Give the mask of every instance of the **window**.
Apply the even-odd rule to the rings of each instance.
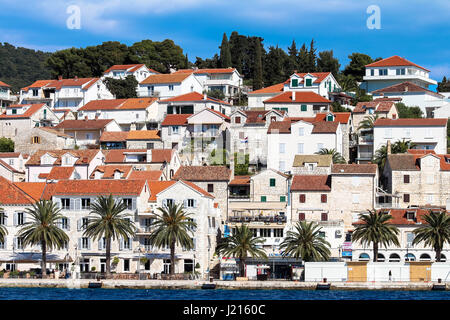
[[[69,210],[70,208],[70,199],[68,198],[63,198],[62,197],[61,202],[62,209]]]
[[[292,83],[291,81],[292,85],[290,86],[294,87],[298,87],[298,79],[292,79]]]
[[[359,203],[359,194],[352,194],[352,203],[356,204]]]
[[[275,187],[276,183],[276,179],[272,178],[270,180],[270,185],[271,187]]]
[[[130,198],[123,198],[122,200],[128,210],[133,210],[132,203],[132,199]]]
[[[126,259],[122,260],[124,261],[124,272],[129,272],[130,270],[130,259]]]
[[[15,239],[16,241],[15,240],[16,244],[16,249],[24,249],[23,243],[23,239],[22,237],[18,237]]]
[[[235,117],[235,123],[240,124],[241,122],[241,117]]]
[[[318,143],[317,146],[317,152],[318,152],[324,148],[324,147],[323,143]]]
[[[404,194],[403,197],[403,201],[406,202],[410,202],[410,195],[408,194]]]
[[[284,143],[280,143],[279,146],[279,152],[283,154],[285,153],[285,148],[286,144]]]
[[[15,109],[12,109],[12,114],[17,114],[17,109],[13,108]]]
[[[302,143],[298,143],[298,151],[297,149],[298,154],[303,154],[304,152],[304,144]]]
[[[90,210],[90,200],[91,202],[90,198],[82,198],[81,201],[82,205],[82,209],[85,210]]]
[[[415,213],[414,211],[410,211],[408,212],[407,210],[406,214],[406,218],[409,220],[414,220],[415,218]]]
[[[403,178],[405,184],[410,183],[410,176],[409,175],[405,175],[403,176],[404,180]]]
[[[328,221],[328,213],[324,212],[322,213],[321,214],[321,221]]]
[[[285,161],[279,161],[279,170],[281,171],[285,171]]]
[[[4,212],[0,212],[0,225],[6,225],[7,223],[7,217],[5,213]]]
[[[194,270],[194,261],[191,259],[184,259],[184,271],[185,273],[189,272],[193,272]]]
[[[23,225],[24,223],[24,213],[22,212],[18,212],[16,215],[16,219],[17,219],[15,224],[16,226],[19,225]]]
[[[305,219],[305,213],[299,213],[299,221],[304,221]]]
[[[405,69],[403,68],[399,69],[396,69],[396,75],[405,75]]]
[[[186,207],[191,208],[195,207],[195,200],[193,199],[187,199],[186,202]]]
[[[40,144],[40,137],[38,136],[33,136],[32,139],[32,144]]]
[[[373,76],[374,76],[374,69],[371,69],[370,71],[370,75]]]
[[[389,70],[385,69],[379,69],[379,75],[382,76],[386,76],[387,75],[387,71]]]
[[[274,237],[282,238],[283,236],[283,229],[273,229],[274,233]]]
[[[312,79],[308,78],[309,79],[305,79],[305,86],[312,86]]]
[[[179,126],[173,126],[171,127],[172,133],[173,134],[178,134],[179,132]]]
[[[261,202],[266,202],[267,199],[266,196],[261,196]]]
[[[174,90],[174,86],[173,85],[169,85],[169,91],[173,91]]]
[[[207,187],[207,191],[211,193],[214,192],[214,185],[212,184],[208,184]]]
[[[307,111],[307,105],[301,105],[301,111]]]
[[[301,194],[300,193],[299,198],[300,203],[305,203],[306,201],[306,195],[305,194]]]
[[[38,89],[34,89],[33,88],[32,93],[34,97],[38,96]]]
[[[271,229],[266,229],[261,228],[260,231],[260,237],[271,237]]]
[[[304,128],[299,128],[299,136],[304,136]]]
[[[147,143],[147,149],[154,149],[154,143]]]
[[[88,140],[92,140],[93,138],[93,134],[91,133],[86,133],[86,139]]]
[[[321,197],[321,203],[327,203],[327,195],[326,194],[322,194]]]
[[[61,219],[61,229],[68,230],[69,230],[69,225],[68,218],[64,217],[62,218]]]
[[[319,232],[319,237],[324,238],[326,237],[326,233],[322,231]]]
[[[286,196],[280,196],[280,202],[286,202]]]
[[[90,239],[86,237],[82,237],[81,240],[81,249],[86,249],[86,250],[90,249],[90,241],[89,241]]]

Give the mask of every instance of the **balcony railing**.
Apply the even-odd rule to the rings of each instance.
[[[371,153],[373,152],[359,152],[358,154],[358,158],[361,159],[372,159],[373,154]]]
[[[250,195],[248,194],[241,195],[237,194],[230,194],[229,197],[229,199],[236,200],[248,200],[250,199]]]
[[[229,217],[228,220],[230,222],[235,222],[240,223],[244,222],[245,223],[254,222],[275,223],[286,223],[288,218],[284,215],[277,215],[275,216],[257,216],[253,217],[251,216],[247,216]]]
[[[363,135],[365,136],[360,136],[359,139],[359,143],[373,143],[374,139],[373,135]]]

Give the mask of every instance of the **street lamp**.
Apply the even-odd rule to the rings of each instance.
[[[140,243],[136,249],[138,252],[138,264],[137,262],[138,268],[138,276],[139,280],[141,279],[140,274],[140,266],[141,262],[140,259],[140,255],[142,247]]]

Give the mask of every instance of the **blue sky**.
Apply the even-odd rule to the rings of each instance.
[[[187,52],[190,60],[194,62],[196,56],[207,58],[217,52],[224,32],[228,35],[235,30],[244,35],[256,35],[263,38],[266,50],[270,45],[278,45],[286,50],[294,38],[299,48],[304,41],[308,44],[313,37],[319,50],[333,49],[335,56],[339,58],[342,69],[348,62],[347,56],[353,52],[367,53],[374,58],[399,55],[431,70],[431,77],[440,81],[443,75],[450,76],[450,0],[393,0],[388,1],[342,0],[230,0],[226,1],[212,0],[81,0],[77,1],[51,0],[0,0],[0,42],[8,42],[14,45],[49,51],[70,47],[83,47],[113,40],[129,44],[145,39],[160,41],[168,38],[172,39]],[[68,29],[66,23],[69,15],[66,11],[71,4],[80,7],[81,29]],[[381,29],[368,29],[366,22],[370,15],[366,11],[371,4],[380,7]]]

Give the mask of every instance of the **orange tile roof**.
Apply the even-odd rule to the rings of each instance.
[[[133,131],[129,131],[126,140],[161,140],[160,133],[159,135],[159,130],[135,130]]]
[[[114,149],[110,150],[102,150],[105,155],[105,163],[124,163],[126,153],[146,153],[148,149]],[[173,149],[152,149],[152,159],[151,163],[162,163],[165,161],[169,163],[172,159],[172,157],[175,152]]]
[[[104,73],[108,73],[113,70],[124,70],[129,72],[133,72],[136,71],[142,67],[146,65],[144,64],[128,64],[126,65],[114,65],[107,69]]]
[[[331,74],[330,72],[315,72],[311,73],[294,73],[301,78],[303,78],[308,74],[309,74],[317,78],[314,82],[315,83],[321,83],[327,76]],[[290,78],[289,78],[283,83],[288,83],[290,82]]]
[[[249,185],[250,183],[250,176],[246,175],[248,176],[235,176],[233,180],[230,181],[229,185]]]
[[[159,99],[155,97],[147,98],[141,97],[143,98],[134,98],[126,99],[126,101],[121,105],[119,109],[122,110],[141,110],[146,109]]]
[[[293,122],[296,122],[301,120],[313,124],[313,128],[312,133],[314,134],[327,133],[336,133],[339,125],[339,121],[320,121],[316,122],[314,118],[287,118],[286,120],[280,121],[271,122],[268,129],[267,133],[270,134],[274,133],[275,134],[287,134],[291,133],[291,126]]]
[[[54,194],[57,195],[107,195],[111,194],[116,195],[140,195],[147,181],[131,180],[97,179],[99,180],[61,180],[56,183]]]
[[[74,171],[74,167],[69,167],[54,166],[51,170],[46,178],[48,180],[59,180],[70,179]]]
[[[191,114],[168,114],[163,121],[162,120],[161,126],[166,126],[179,125],[183,126],[188,124],[187,118],[193,115]]]
[[[17,158],[19,157],[21,153],[19,152],[0,152],[0,158]]]
[[[339,125],[339,121],[328,121],[326,122],[317,122],[313,123],[314,126],[312,132],[313,134],[320,133],[336,133],[337,129]]]
[[[187,185],[193,189],[199,192],[205,196],[207,197],[214,198],[214,196],[213,196],[202,188],[201,188],[195,184],[191,182],[183,180],[178,180],[181,182]]]
[[[396,209],[378,210],[384,212],[385,212],[391,215],[392,219],[388,220],[389,224],[398,225],[410,225],[425,224],[426,222],[423,217],[430,212],[430,209],[433,211],[440,211],[444,209],[437,207],[431,207],[431,208],[414,208]],[[415,219],[413,220],[407,218],[407,212],[414,212]],[[364,222],[360,220],[353,223],[353,225],[357,225],[364,224]],[[448,210],[446,214],[450,214]]]
[[[125,179],[127,178],[132,170],[133,166],[131,165],[99,165],[101,166],[97,166],[91,174],[89,179],[94,179],[95,177],[95,172],[99,171],[103,173],[102,179],[110,179],[114,178],[114,175],[116,171],[118,171],[122,173],[122,178]]]
[[[295,175],[293,178],[291,188],[292,191],[331,191],[331,176],[327,175]]]
[[[177,171],[173,177],[174,180],[201,181],[229,181],[231,176],[231,170],[224,166],[181,166]]]
[[[178,181],[174,181],[172,180],[170,181],[148,181],[148,183],[150,191],[150,196],[149,200],[150,202],[154,202],[158,199],[156,197],[158,193],[159,193],[176,183]]]
[[[410,92],[426,92],[430,94],[440,98],[444,98],[444,96],[438,93],[422,87],[411,82],[407,81],[406,81],[399,84],[396,84],[376,90],[372,92],[373,95],[377,95],[379,94],[383,95],[385,93],[389,93]]]
[[[58,125],[54,127],[58,129],[75,130],[100,130],[105,128],[109,123],[113,121],[113,119],[104,119],[88,120],[84,119],[82,120],[65,120],[58,124]]]
[[[249,92],[248,91],[248,95],[257,94],[265,94],[278,93],[283,92],[284,84],[284,82],[283,82],[271,86],[256,90]]]
[[[26,91],[27,91],[31,88],[39,88],[43,87],[49,83],[53,81],[54,80],[37,80],[32,84],[28,86],[22,88],[21,90]]]
[[[376,113],[384,112],[387,113],[391,110],[391,108],[395,107],[395,102],[391,100],[392,101],[381,101],[377,99],[376,100],[367,102],[358,102],[356,106],[353,111],[353,113],[366,113],[367,109],[369,108],[373,108]]]
[[[95,157],[100,151],[99,149],[87,149],[83,150],[39,150],[32,154],[28,160],[25,165],[27,166],[32,165],[41,165],[40,161],[42,156],[47,153],[52,156],[57,158],[53,165],[61,165],[61,158],[64,154],[69,153],[74,156],[79,158],[75,163],[75,165],[88,165]]]
[[[108,132],[110,131],[104,131],[100,137],[99,141],[102,142],[125,142],[129,133],[129,132],[124,131],[112,132],[114,131]]]
[[[0,81],[0,87],[10,87],[10,85],[9,85],[4,82]]]
[[[101,110],[112,110],[116,109],[126,101],[128,99],[107,99],[105,100],[93,100],[89,102],[80,108],[78,109],[81,111],[94,110],[92,111]]]
[[[161,74],[151,75],[141,82],[140,84],[155,84],[164,83],[162,84],[169,83],[180,83],[190,76],[190,73],[175,73],[171,74]]]
[[[378,61],[365,65],[365,67],[377,67],[396,66],[414,66],[429,72],[431,70],[429,70],[414,63],[408,60],[397,55],[395,55]]]
[[[141,171],[133,170],[127,179],[132,180],[139,180],[158,181],[161,177],[164,171],[158,170],[151,170]]]
[[[194,71],[195,74],[203,74],[208,73],[206,74],[223,73],[232,73],[237,69],[233,68],[211,68],[209,69],[199,69]]]
[[[406,118],[392,119],[380,118],[375,121],[374,126],[430,126],[446,126],[448,119],[442,118]]]
[[[45,189],[46,189],[47,183],[45,182],[15,182],[14,185],[20,189],[33,199],[34,201],[38,201],[41,200]]]
[[[19,107],[22,108],[26,106],[30,106],[29,107],[23,114],[13,114],[7,115],[5,111],[1,116],[0,114],[0,119],[2,119],[29,118],[44,107],[46,105],[44,104],[26,104],[22,105],[10,105],[9,108]]]
[[[268,99],[263,102],[264,104],[269,103],[323,103],[330,104],[331,101],[311,91],[295,91],[295,100],[292,99],[292,91],[286,91],[274,97]]]
[[[351,112],[334,112],[336,113],[332,113],[335,117],[335,121],[337,121],[341,123],[342,124],[348,124],[348,122],[351,116]],[[315,119],[316,122],[322,121],[326,121],[326,117],[328,113],[317,113]]]
[[[356,173],[357,174],[376,174],[378,166],[375,164],[357,164],[354,163],[350,164],[332,164],[332,173],[343,174],[351,173],[352,174]]]
[[[166,102],[196,102],[200,101],[205,102],[204,95],[202,94],[194,91],[186,94],[184,94],[166,99],[162,100],[159,101],[163,103]],[[206,101],[216,103],[229,105],[229,103],[215,98],[210,97],[206,96]]]
[[[34,203],[36,201],[32,197],[28,195],[19,188],[5,178],[0,176],[0,205],[29,205]]]

